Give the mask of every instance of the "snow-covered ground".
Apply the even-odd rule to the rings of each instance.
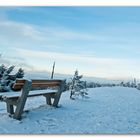
[[[140,93],[137,89],[121,87],[103,87],[99,88],[89,89],[89,99],[85,99],[69,100],[69,92],[64,92],[60,101],[60,108],[56,108],[50,107],[45,105],[45,98],[41,97],[36,97],[28,99],[22,121],[15,120],[7,116],[5,104],[6,103],[0,102],[0,134],[140,134]]]

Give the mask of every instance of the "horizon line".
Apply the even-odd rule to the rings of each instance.
[[[82,77],[85,78],[97,78],[107,80],[128,80],[139,79],[138,77],[130,76],[125,77],[127,76],[124,77],[118,77],[112,76],[108,77],[98,76],[89,75],[79,74],[84,76]],[[51,72],[47,70],[28,70],[25,72],[30,73],[31,72],[43,74],[43,72],[49,73],[51,77]],[[73,73],[74,74],[67,73],[63,73],[57,72],[55,73],[54,71],[54,77],[55,75],[55,74],[60,75],[72,76],[75,74]]]

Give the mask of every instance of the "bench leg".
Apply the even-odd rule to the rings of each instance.
[[[55,96],[53,104],[54,107],[58,107],[59,99],[60,101],[61,93],[62,93],[64,89],[65,81],[62,81],[62,82],[58,90],[58,91]]]
[[[61,95],[61,93],[57,93],[54,99],[53,104],[54,107],[58,107],[58,105]]]
[[[14,109],[13,105],[9,104],[10,103],[6,103],[7,107],[7,112],[11,114],[14,114]]]
[[[44,96],[46,97],[46,101],[47,105],[52,105],[51,100],[51,96],[49,95]]]
[[[21,96],[18,101],[18,103],[14,114],[13,118],[17,119],[21,119],[21,115],[23,111],[27,98],[29,92],[31,87],[32,83],[31,81],[26,81],[23,88]]]

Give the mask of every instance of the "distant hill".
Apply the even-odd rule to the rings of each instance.
[[[51,73],[47,71],[41,71],[43,72],[38,71],[40,72],[26,72],[25,74],[25,78],[32,79],[50,79],[51,75]],[[94,82],[105,83],[119,83],[123,81],[132,81],[132,79],[124,80],[114,80],[103,78],[95,77],[91,77],[83,76],[83,80],[90,82]],[[67,81],[69,81],[73,75],[64,74],[56,73],[54,75],[54,79],[67,79]]]

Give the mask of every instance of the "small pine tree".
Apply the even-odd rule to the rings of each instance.
[[[21,67],[16,74],[16,77],[19,78],[23,78],[24,76],[24,71]]]
[[[122,82],[121,81],[120,86],[124,86],[124,82]]]
[[[83,76],[82,75],[78,75],[78,71],[76,69],[74,76],[71,80],[70,87],[69,85],[70,93],[70,99],[76,99],[74,98],[79,96],[80,95],[83,99],[83,97],[87,97],[88,93],[87,94],[86,83],[85,81],[81,81],[81,79]]]
[[[0,67],[0,92],[5,92],[10,90],[12,85],[16,79],[17,78],[23,78],[24,74],[24,71],[20,68],[16,74],[14,75],[10,75],[10,74],[13,70],[15,66],[11,66],[8,68],[5,67],[3,63]]]

